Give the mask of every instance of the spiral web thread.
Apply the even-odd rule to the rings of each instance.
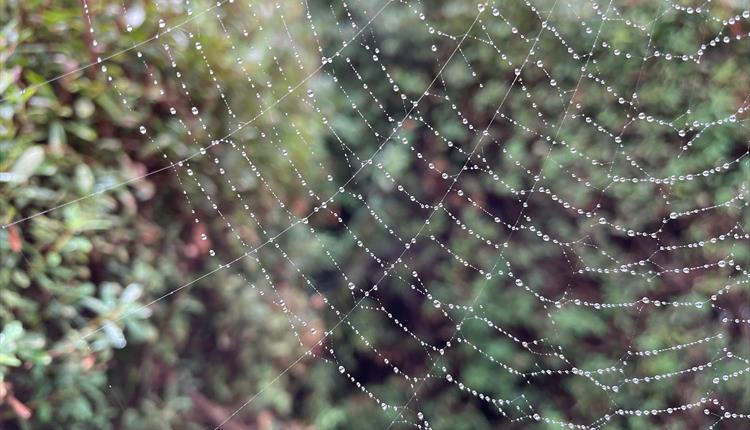
[[[302,353],[278,375],[246,397],[217,428],[236,418],[272,385],[304,359],[335,369],[339,381],[380,408],[392,427],[440,428],[442,398],[452,393],[498,422],[526,424],[538,421],[565,428],[600,428],[636,417],[679,420],[712,428],[723,422],[744,425],[750,416],[736,397],[745,395],[750,359],[739,352],[748,335],[747,270],[734,254],[748,244],[746,183],[748,140],[733,139],[728,158],[700,157],[690,171],[676,171],[670,162],[705,153],[717,131],[747,137],[747,95],[734,96],[733,109],[723,113],[705,108],[709,101],[696,97],[683,109],[643,103],[639,91],[645,81],[659,81],[653,70],[696,70],[694,81],[675,88],[685,92],[705,83],[699,71],[707,58],[744,51],[750,27],[750,11],[726,11],[709,2],[689,7],[667,1],[635,6],[616,2],[513,1],[458,6],[461,29],[430,17],[431,5],[420,1],[248,2],[232,0],[215,3],[157,3],[159,36],[100,60],[95,66],[127,109],[138,108],[106,66],[111,59],[141,64],[157,89],[170,83],[190,102],[204,88],[192,88],[180,63],[186,54],[201,56],[217,97],[218,111],[227,118],[227,133],[211,131],[199,107],[171,106],[169,110],[192,151],[180,160],[163,155],[169,166],[137,179],[173,174],[184,187],[185,206],[209,204],[226,227],[223,233],[242,251],[210,249],[215,269],[154,299],[146,308],[221,271],[231,271],[285,315]],[[434,60],[433,73],[415,87],[391,53],[382,52],[400,24],[414,27],[429,44],[414,48]],[[244,93],[226,91],[201,43],[200,28],[211,24],[226,33],[228,51],[247,80]],[[573,379],[587,383],[590,421],[572,421],[565,409],[544,399],[545,390]],[[655,44],[655,33],[674,22],[709,29],[711,38],[690,41],[690,49],[671,52]],[[344,342],[352,342],[384,372],[380,381],[360,381],[355,363],[336,354]],[[280,278],[316,301],[327,326],[312,323],[316,315],[287,303]],[[640,320],[672,321],[673,344],[650,345]],[[285,112],[289,106],[304,110],[330,143],[325,149]],[[229,212],[203,181],[208,176],[232,190],[241,212]],[[461,360],[480,360],[499,380],[478,387]],[[579,363],[586,354],[597,354],[596,342],[614,342],[620,347],[591,368]],[[370,231],[353,229],[342,208],[354,204],[369,216]],[[480,116],[474,106],[463,106],[459,87],[490,95]],[[422,354],[418,357],[398,355],[398,346],[374,338],[371,326]],[[256,75],[254,61],[272,61],[278,74],[272,81]],[[168,76],[153,76],[149,63],[155,54],[172,64]],[[393,296],[415,303],[421,314],[406,316],[394,308]],[[513,309],[517,295],[532,297],[528,321]],[[256,144],[285,162],[280,168],[257,159]],[[683,367],[649,372],[663,356],[674,356]],[[160,147],[154,131],[145,124],[134,127],[144,142]],[[274,208],[264,207],[246,192],[248,179]],[[95,18],[84,1],[93,46],[98,46]],[[631,32],[635,43],[619,46],[613,29]],[[306,207],[296,208],[288,189],[303,190]],[[597,117],[597,103],[616,107],[617,116]],[[721,180],[736,192],[726,197],[711,194]],[[618,284],[617,297],[605,297],[596,285]],[[244,118],[237,107],[251,99],[258,109]],[[277,180],[277,168],[292,172],[292,186]],[[427,334],[415,324],[423,318],[441,331]],[[300,152],[317,164],[314,169],[300,165]],[[654,407],[636,403],[644,397],[661,399]],[[419,184],[405,178],[411,171],[425,176]],[[300,242],[318,258],[306,258],[297,248]],[[447,121],[435,123],[433,112],[443,109]],[[458,81],[457,70],[471,77],[471,86]],[[356,124],[355,132],[342,126],[341,116]],[[480,64],[472,51],[495,57]],[[664,92],[676,91],[665,71]],[[488,201],[487,194],[499,195],[506,206]],[[519,139],[527,142],[521,153],[510,144]],[[129,21],[133,12],[122,2],[122,14]],[[499,79],[505,85],[491,92],[486,88]],[[197,162],[206,158],[215,162],[199,170]],[[648,8],[653,19],[644,19],[638,8]],[[519,21],[518,16],[533,16],[533,25]],[[197,225],[210,215],[194,212]],[[334,274],[322,280],[319,265]],[[336,249],[344,246],[354,255],[343,255]],[[387,238],[388,249],[373,240]],[[379,269],[363,276],[362,267]],[[398,397],[382,386],[397,387]],[[626,86],[619,73],[631,76]]]

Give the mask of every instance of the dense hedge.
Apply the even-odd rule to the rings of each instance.
[[[0,231],[2,303],[0,315],[4,328],[0,356],[3,407],[0,427],[43,428],[162,428],[170,423],[177,428],[186,428],[188,422],[211,421],[216,414],[210,401],[200,409],[191,403],[206,391],[218,403],[226,403],[274,373],[274,358],[287,357],[299,349],[286,332],[285,318],[271,302],[260,300],[257,291],[246,288],[246,281],[229,274],[218,274],[190,291],[182,291],[146,309],[142,306],[213,267],[209,253],[210,241],[201,241],[201,235],[222,230],[205,200],[186,201],[181,190],[196,186],[183,182],[172,170],[101,193],[112,186],[186,157],[194,152],[182,126],[169,115],[169,106],[198,106],[209,131],[220,135],[230,126],[213,91],[196,91],[189,102],[178,86],[164,51],[155,43],[140,49],[149,66],[147,70],[132,52],[106,62],[110,83],[96,65],[76,72],[97,57],[129,47],[157,33],[158,23],[149,19],[129,33],[118,18],[119,9],[92,3],[95,28],[102,42],[97,51],[87,47],[87,28],[80,2],[11,2],[2,30],[3,53],[0,162],[4,177],[0,194],[0,212],[4,224],[82,197],[81,202],[63,207]],[[212,46],[207,55],[229,94],[241,93],[244,79],[233,67],[225,35],[208,15],[193,21],[203,43]],[[205,87],[211,78],[197,52],[187,53],[179,58],[182,68],[196,71],[183,77],[188,88]],[[293,392],[277,385],[263,402],[288,416]],[[256,77],[275,79],[268,54],[262,50]],[[266,100],[250,101],[236,113],[248,117]],[[285,113],[302,125],[307,121],[299,110],[286,106]],[[198,123],[188,124],[197,140],[210,138]],[[143,140],[135,124],[144,124],[154,131],[150,141]],[[202,183],[228,196],[221,183],[212,184],[206,175]],[[175,7],[171,17],[159,11],[166,20],[177,21],[184,11]],[[156,6],[150,3],[144,12],[149,18],[157,15]],[[65,73],[70,75],[45,85],[44,80]],[[214,163],[203,160],[194,163],[196,170]],[[204,221],[197,226],[192,220],[199,215]],[[166,84],[158,86],[150,83],[157,78]],[[288,52],[279,61],[293,61]],[[243,366],[248,362],[264,363],[257,366]]]
[[[185,15],[184,5],[125,2],[146,17],[129,31],[119,2],[90,2],[91,25],[80,1],[10,0],[3,8],[0,35],[0,223],[28,219],[0,230],[0,428],[203,428],[217,425],[255,392],[263,394],[224,429],[248,422],[259,428],[384,428],[393,419],[356,387],[339,377],[339,364],[391,404],[404,404],[413,392],[346,326],[330,335],[335,358],[313,345],[341,317],[328,311],[323,296],[342,309],[353,308],[353,294],[341,284],[340,267],[358,287],[378,283],[385,261],[396,261],[404,247],[372,218],[372,209],[403,238],[414,236],[448,186],[414,151],[449,172],[465,161],[429,129],[435,123],[442,138],[469,150],[479,137],[457,118],[453,104],[477,127],[488,124],[514,76],[514,69],[498,59],[498,49],[518,63],[528,51],[509,27],[488,19],[477,27],[455,61],[448,62],[440,83],[395,136],[414,145],[390,144],[329,209],[346,222],[321,215],[288,231],[271,246],[224,269],[220,266],[266,242],[337,190],[381,142],[407,110],[399,92],[417,98],[437,74],[454,46],[439,43],[412,12],[417,7],[443,32],[461,37],[477,14],[476,4],[459,1],[393,4],[376,20],[361,40],[289,97],[283,96],[321,62],[318,41],[330,53],[358,31],[347,22],[367,22],[380,5],[367,1],[352,7],[311,1],[319,38],[311,38],[304,2],[280,0],[278,8],[257,4],[258,19],[237,1],[195,18],[169,37],[170,51],[157,40],[88,67],[99,58],[127,49],[159,33],[159,18],[175,26]],[[601,145],[601,132],[579,124],[587,115],[608,129],[623,123],[623,106],[596,82],[584,81],[577,92],[578,114],[556,135],[594,159],[608,160],[625,147],[630,158],[609,169],[586,162],[570,151],[554,149],[545,165],[543,184],[564,199],[638,231],[654,231],[665,213],[724,203],[747,186],[748,162],[704,180],[633,189],[612,183],[612,177],[639,175],[636,163],[655,177],[694,172],[747,152],[746,126],[711,128],[684,153],[675,134],[640,122],[626,131],[621,147]],[[577,306],[545,307],[524,289],[497,286],[425,238],[407,260],[434,297],[468,305],[480,290],[478,314],[529,338],[553,338],[581,368],[604,367],[628,348],[653,349],[724,333],[723,344],[742,357],[750,354],[746,328],[721,326],[723,315],[748,315],[747,289],[732,290],[723,306],[672,312],[645,306],[637,312],[602,312]],[[349,320],[406,374],[423,375],[438,361],[478,390],[502,398],[520,392],[546,416],[588,424],[611,408],[583,377],[519,381],[464,345],[437,359],[415,343],[403,341],[404,332],[380,313],[381,304],[432,345],[449,340],[452,328],[432,300],[414,296],[409,282],[387,277],[365,309],[353,313]],[[633,63],[598,51],[596,67],[622,95],[637,91],[639,105],[664,118],[729,116],[750,91],[748,44],[737,43],[708,50],[700,65],[660,59]],[[527,230],[513,237],[505,260],[525,282],[551,298],[571,294],[569,265],[607,266],[613,261],[639,261],[652,252],[626,231],[591,228],[592,220],[565,212],[554,199],[532,199],[527,213],[539,229],[580,244],[570,256],[549,245],[528,246],[538,235]],[[548,145],[534,133],[498,120],[489,130],[503,144],[483,146],[482,162],[471,163],[459,186],[494,214],[510,220],[522,213],[520,199],[508,189],[530,189],[534,180],[518,165],[537,171]],[[576,281],[574,296],[594,301],[627,302],[652,293],[681,302],[708,297],[727,281],[727,274],[691,275],[642,282],[618,275],[587,274]],[[479,245],[465,229],[502,243],[504,234],[481,210],[452,195],[444,204],[464,225],[439,212],[425,232],[477,266],[492,267],[499,250]],[[427,383],[421,396],[435,429],[479,429],[512,424],[453,386]],[[555,87],[540,85],[547,77],[532,67],[522,77],[539,103],[531,110],[526,92],[512,90],[501,112],[532,130],[553,130],[566,106]],[[650,43],[666,51],[684,52],[712,39],[723,23],[668,11],[659,20]],[[634,389],[616,399],[623,408],[655,409],[688,402],[714,389],[708,376]],[[661,236],[665,243],[687,242],[749,227],[747,211],[738,205],[694,223],[673,223]],[[560,365],[549,357],[533,360],[478,324],[466,323],[464,336],[517,369]],[[580,66],[546,33],[535,52],[562,88],[575,88]],[[658,260],[663,267],[729,258],[750,262],[747,242],[727,241]],[[656,361],[632,364],[634,373],[653,374],[679,370],[711,357],[719,348],[706,344],[686,354],[669,354]],[[607,25],[601,38],[642,56],[647,37],[625,24]],[[575,14],[563,14],[552,21],[583,52],[592,42]],[[719,394],[727,406],[740,411],[750,397],[741,377],[722,385]],[[613,424],[614,428],[681,427],[680,418],[633,417]],[[535,35],[537,16],[521,6],[503,11],[526,34]],[[664,5],[646,3],[624,8],[634,22],[649,22]],[[714,4],[710,13],[726,19],[736,11]],[[383,102],[374,104],[351,67]],[[316,356],[282,372],[310,348]],[[591,8],[572,6],[568,9],[593,20]],[[581,191],[574,177],[587,178],[595,187]],[[233,134],[198,157],[199,147]],[[413,197],[413,201],[382,173],[389,172]],[[296,314],[318,330],[301,330]],[[545,124],[536,111],[548,113],[554,124]],[[672,207],[654,195],[671,195]],[[197,11],[213,2],[192,2]]]

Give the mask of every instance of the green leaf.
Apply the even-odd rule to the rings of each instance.
[[[14,342],[20,338],[23,333],[23,328],[22,324],[18,321],[12,321],[4,327],[3,331],[0,334],[0,347],[4,346],[7,343]]]
[[[13,178],[14,182],[19,183],[24,183],[32,176],[44,160],[44,149],[40,146],[32,146],[27,149],[16,161],[13,166],[11,171],[14,177]]]
[[[68,130],[76,136],[85,141],[92,142],[98,137],[96,131],[87,125],[82,123],[70,123],[68,126]]]
[[[102,324],[102,329],[106,337],[114,348],[124,348],[127,343],[124,334],[119,326],[112,322],[108,320]]]
[[[82,193],[89,193],[93,188],[95,181],[94,175],[88,165],[83,164],[79,164],[75,170],[75,180],[79,190]]]
[[[52,362],[52,358],[47,352],[40,350],[30,350],[32,351],[27,351],[22,354],[22,356],[35,364],[42,365],[48,365]]]
[[[121,295],[120,300],[124,303],[131,303],[135,302],[141,296],[143,291],[143,287],[139,284],[135,283],[130,283],[124,290]]]
[[[60,151],[67,141],[66,133],[61,123],[57,121],[51,123],[49,130],[49,134],[48,143],[53,151]]]
[[[0,353],[0,365],[3,365],[16,367],[21,365],[22,363],[19,359],[12,355],[9,355],[4,353]]]

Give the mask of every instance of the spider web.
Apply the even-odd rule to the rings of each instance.
[[[443,412],[458,398],[463,408],[481,411],[489,422],[523,426],[536,422],[567,428],[602,428],[642,416],[657,423],[671,420],[707,428],[750,418],[741,408],[750,364],[746,354],[748,272],[735,255],[747,246],[746,219],[747,93],[717,108],[697,87],[716,85],[716,91],[732,92],[707,80],[703,66],[745,51],[750,11],[726,11],[709,2],[688,7],[675,3],[521,1],[440,6],[421,1],[225,2],[156,3],[163,17],[143,16],[124,2],[120,5],[129,32],[149,19],[157,21],[160,35],[99,60],[95,66],[125,106],[136,111],[137,104],[107,68],[107,60],[126,55],[152,78],[154,89],[176,88],[188,103],[167,108],[184,139],[186,156],[177,160],[162,152],[169,165],[136,178],[172,173],[184,189],[184,206],[209,205],[213,213],[194,212],[196,226],[220,218],[224,231],[200,230],[216,268],[148,302],[146,308],[206,281],[218,271],[230,271],[284,313],[301,354],[268,382],[249,393],[216,428],[243,414],[269,388],[305,360],[332,369],[347,395],[365,398],[382,410],[388,427],[451,428]],[[680,52],[661,48],[655,35],[680,27],[701,28],[706,40],[690,40]],[[199,34],[205,25],[222,29],[231,64],[218,64]],[[420,36],[406,45],[415,51],[413,70],[394,44],[406,27]],[[184,66],[189,57],[200,57],[210,80],[198,87]],[[157,132],[145,123],[134,127],[142,141],[162,150]],[[288,288],[303,290],[317,310],[289,302]],[[242,72],[245,83],[223,82],[215,76],[227,66]],[[226,130],[209,130],[205,115],[225,115]],[[729,151],[709,151],[719,132],[730,136]],[[99,45],[95,18],[84,1],[93,46]],[[158,60],[171,64],[168,75],[156,76],[149,64]],[[689,107],[668,101],[669,92],[688,93]],[[470,361],[495,379],[488,381],[461,364]],[[654,344],[657,330],[666,330],[673,344]],[[208,113],[199,102],[207,92],[216,97]],[[342,345],[357,350],[357,357],[341,356]],[[735,193],[724,196],[713,192],[721,184]],[[207,178],[232,191],[222,195]],[[242,110],[248,99],[257,107],[253,113]],[[268,64],[279,73],[272,78],[263,71]],[[437,7],[453,19],[437,18]]]

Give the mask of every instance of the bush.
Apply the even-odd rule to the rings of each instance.
[[[700,15],[650,2],[618,8],[619,18],[600,26],[598,10],[588,5],[560,5],[541,33],[540,18],[552,5],[491,8],[477,17],[477,5],[451,0],[439,4],[396,2],[377,15],[382,2],[335,3],[280,1],[274,5],[142,2],[101,2],[10,0],[0,38],[3,68],[0,78],[0,292],[0,428],[241,428],[243,422],[262,428],[374,428],[429,421],[433,429],[523,428],[537,415],[552,429],[561,422],[594,425],[607,413],[610,428],[676,428],[714,422],[720,407],[697,399],[716,398],[727,411],[742,411],[748,397],[741,364],[749,352],[744,327],[723,320],[747,317],[747,205],[743,199],[749,175],[745,122],[750,55],[746,43],[710,43],[717,33],[746,34],[746,20],[727,24],[737,12],[717,3]],[[705,44],[699,64],[674,56]],[[694,403],[699,405],[671,415],[649,413]],[[682,346],[645,358],[629,353]],[[738,376],[716,385],[713,378],[735,372]],[[615,416],[617,409],[638,410],[638,415]],[[601,390],[601,383],[619,387],[617,392]]]

